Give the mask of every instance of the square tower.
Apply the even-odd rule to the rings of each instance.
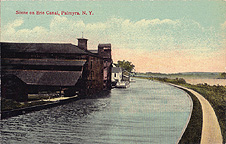
[[[78,40],[78,47],[84,50],[87,50],[87,43],[88,39],[82,38],[77,38]]]
[[[111,76],[112,64],[111,49],[111,44],[99,44],[98,47],[98,51],[99,57],[100,55],[103,59],[104,66],[103,73],[104,89],[106,90],[111,89]]]

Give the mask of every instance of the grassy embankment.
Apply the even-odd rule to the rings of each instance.
[[[199,93],[209,101],[215,112],[218,119],[223,137],[223,143],[225,143],[226,141],[226,123],[225,119],[226,111],[226,87],[224,86],[217,85],[211,86],[205,83],[205,84],[192,85],[187,83],[186,82],[183,78],[170,79],[168,78],[155,78],[151,77],[153,78],[146,78],[148,79],[171,83],[183,86],[191,89],[194,90]],[[201,135],[200,131],[201,131],[200,127],[200,123],[202,123],[202,121],[199,116],[203,114],[200,113],[201,108],[200,104],[197,104],[200,102],[197,102],[197,98],[192,95],[191,94],[191,98],[193,99],[193,111],[191,119],[185,132],[182,138],[181,143],[183,143],[194,142],[198,140]]]

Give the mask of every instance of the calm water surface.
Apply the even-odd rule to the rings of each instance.
[[[175,88],[161,83],[145,80],[136,79],[136,83],[132,83],[129,89],[113,89],[110,94],[98,99],[88,99],[76,101],[68,104],[40,111],[7,119],[1,121],[2,130],[1,131],[2,143],[17,144],[34,144],[38,143],[53,144],[75,144],[102,144],[137,144],[144,143],[175,144],[180,136],[189,116],[191,103],[186,93],[181,90]]]
[[[185,79],[187,83],[194,84],[202,84],[207,83],[209,85],[219,85],[226,86],[226,79]]]

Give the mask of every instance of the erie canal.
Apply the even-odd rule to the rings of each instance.
[[[1,132],[2,144],[52,144],[120,144],[136,144],[140,143],[157,144],[175,144],[180,137],[183,129],[185,126],[190,115],[192,102],[184,91],[162,83],[139,79],[136,79],[136,83],[131,83],[131,86],[127,89],[112,89],[110,93],[99,98],[93,99],[84,99],[76,101],[63,105],[14,117],[7,119],[1,120]]]

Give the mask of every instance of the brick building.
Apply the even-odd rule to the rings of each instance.
[[[111,44],[99,44],[98,47],[98,53],[103,59],[104,66],[103,75],[104,85],[104,89],[111,89],[111,78],[112,64],[111,49]]]
[[[81,95],[86,96],[106,89],[106,85],[111,85],[103,79],[104,75],[104,64],[105,58],[103,57],[104,53],[93,53],[87,50],[87,43],[88,39],[82,38],[78,38],[78,46],[72,44],[62,43],[15,43],[1,42],[1,62],[2,68],[1,72],[2,82],[2,97],[9,98],[19,101],[26,101],[27,99],[28,93],[37,93],[41,91],[58,91],[56,90],[64,91],[65,95],[75,95],[77,92]],[[111,58],[111,53],[108,52],[109,58]],[[110,70],[111,64],[108,64]]]

